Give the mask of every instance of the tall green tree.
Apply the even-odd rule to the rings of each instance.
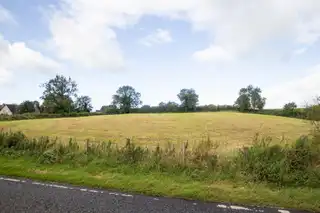
[[[92,104],[91,103],[91,98],[88,96],[79,96],[81,97],[77,97],[75,104],[75,109],[79,112],[91,112],[93,108]]]
[[[297,104],[294,102],[288,102],[290,103],[286,103],[283,107],[283,114],[286,116],[296,116],[296,111],[295,111],[297,107]]]
[[[240,94],[236,101],[235,100],[235,104],[240,112],[245,112],[250,110],[251,106],[250,101],[250,97],[246,94]]]
[[[34,113],[36,111],[35,106],[36,103],[33,101],[25,100],[27,101],[23,101],[20,105],[19,103],[18,110],[17,108],[18,113],[22,114],[25,113]]]
[[[78,91],[76,82],[71,79],[72,78],[67,78],[61,75],[56,75],[55,78],[51,79],[47,82],[41,85],[42,88],[44,88],[43,95],[42,94],[41,98],[43,101],[43,107],[46,112],[53,113],[62,113],[66,112],[70,113],[70,112],[74,111],[74,99],[75,99],[77,95],[77,91]]]
[[[264,107],[266,102],[266,98],[262,97],[261,94],[262,90],[258,87],[254,87],[251,85],[249,85],[245,88],[241,88],[239,92],[239,95],[236,101],[235,100],[235,105],[241,112],[252,110],[262,110]]]
[[[283,110],[286,111],[292,111],[297,108],[297,104],[294,102],[290,102],[288,103],[283,106]]]
[[[113,98],[112,104],[119,108],[122,113],[130,113],[130,112],[132,109],[137,107],[142,104],[141,98],[141,94],[135,90],[132,86],[127,85],[121,87],[117,90],[115,95],[113,95],[112,100]]]
[[[181,103],[181,107],[187,112],[188,111],[195,111],[197,106],[199,97],[196,93],[194,89],[181,89],[178,95],[177,96],[179,99]]]
[[[102,113],[109,114],[119,114],[119,110],[116,106],[111,104],[112,105],[102,106],[100,110]]]
[[[163,102],[159,103],[158,107],[159,107],[160,112],[175,112],[179,111],[179,104],[176,103],[172,101],[170,101],[166,103]]]

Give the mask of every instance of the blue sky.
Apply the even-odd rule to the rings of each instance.
[[[200,104],[233,104],[240,88],[251,84],[261,87],[266,98],[268,108],[279,107],[290,100],[302,105],[320,93],[320,0],[310,0],[257,1],[249,0],[178,0],[174,1],[162,0],[120,0],[116,1],[106,0],[87,1],[83,0],[0,0],[0,87],[1,91],[0,102],[10,103],[14,102],[18,103],[24,100],[38,100],[42,92],[40,85],[56,74],[70,76],[78,82],[80,94],[91,96],[95,110],[111,102],[111,98],[119,86],[132,84],[142,95],[143,104],[157,105],[161,101],[177,101],[177,94],[181,88],[194,88],[199,95]]]

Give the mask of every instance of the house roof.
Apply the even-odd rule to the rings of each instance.
[[[15,113],[17,109],[17,106],[14,104],[3,104],[0,106],[0,110],[2,110],[6,105],[12,113]]]

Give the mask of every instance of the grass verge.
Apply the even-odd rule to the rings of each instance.
[[[283,146],[272,143],[272,138],[260,138],[256,136],[252,146],[240,149],[232,155],[228,156],[219,155],[217,147],[210,139],[203,141],[193,148],[189,148],[188,143],[183,143],[180,147],[168,142],[166,147],[157,146],[154,150],[135,145],[128,139],[124,146],[120,146],[116,143],[107,142],[87,141],[84,145],[70,139],[68,143],[63,143],[48,137],[29,138],[20,132],[0,132],[0,174],[5,175],[26,177],[45,180],[64,182],[79,185],[85,185],[120,190],[126,192],[136,192],[144,194],[185,198],[207,201],[227,202],[258,205],[277,206],[315,211],[320,211],[320,135],[318,129],[311,137],[305,136],[298,138],[292,145]]]
[[[186,199],[193,199],[205,201],[228,202],[239,204],[274,206],[307,210],[316,212],[320,212],[320,189],[315,189],[304,187],[299,188],[283,187],[271,187],[265,184],[224,181],[195,181],[186,176],[165,174],[154,172],[145,173],[141,172],[128,174],[117,172],[115,168],[111,169],[106,169],[102,172],[96,172],[101,169],[86,166],[82,168],[75,168],[68,165],[61,164],[57,165],[44,165],[39,163],[32,157],[6,157],[0,156],[0,174],[19,177],[24,177],[41,180],[52,181],[110,189],[116,189],[125,192],[141,193],[148,195],[185,198]]]

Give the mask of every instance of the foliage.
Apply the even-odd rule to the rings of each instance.
[[[253,112],[251,113],[255,113],[267,115],[272,115],[276,116],[289,117],[301,119],[307,119],[307,112],[308,110],[304,108],[298,108],[291,111],[288,114],[288,111],[284,111],[283,109],[264,109],[257,112]]]
[[[91,98],[88,96],[79,96],[81,97],[77,97],[75,104],[75,108],[77,112],[91,112],[93,108],[91,102]]]
[[[170,101],[166,103],[163,102],[159,103],[159,111],[162,112],[176,112],[180,111],[179,106],[180,105],[174,102]]]
[[[286,103],[283,107],[283,115],[285,116],[292,117],[296,117],[295,114],[296,114],[297,104],[294,102],[288,102],[290,103]]]
[[[22,114],[25,113],[33,113],[40,109],[39,105],[39,102],[37,101],[33,101],[25,100],[27,101],[23,101],[18,107],[18,113]]]
[[[316,188],[320,186],[320,143],[315,143],[313,138],[309,138],[305,136],[298,138],[294,145],[288,146],[272,145],[271,138],[260,138],[256,135],[253,146],[240,149],[235,156],[223,157],[219,156],[217,152],[218,146],[208,138],[190,150],[188,142],[179,145],[169,143],[163,148],[158,146],[153,149],[146,148],[133,144],[129,138],[124,146],[120,146],[111,142],[100,142],[96,141],[92,142],[88,140],[83,144],[70,139],[69,143],[61,143],[56,139],[50,139],[47,137],[41,137],[37,139],[30,139],[20,132],[0,132],[0,153],[9,154],[34,156],[41,164],[71,164],[77,167],[81,167],[92,164],[99,166],[101,170],[106,167],[113,168],[119,165],[128,166],[131,170],[140,169],[147,173],[152,171],[157,172],[180,174],[184,174],[194,180],[221,180],[225,179],[260,182],[266,182],[283,186],[306,186]]]
[[[123,86],[121,87],[117,90],[115,96],[114,94],[112,98],[113,100],[112,105],[116,106],[120,111],[122,113],[130,113],[131,109],[134,108],[135,108],[142,104],[142,102],[140,99],[141,95],[140,93],[135,91],[135,89],[131,86],[126,85],[128,86]]]
[[[307,106],[306,110],[307,118],[307,119],[311,121],[311,124],[315,127],[315,131],[319,133],[320,135],[320,96],[317,96],[314,101],[314,102],[311,106]]]
[[[120,112],[120,111],[117,107],[117,106],[111,104],[111,105],[106,106],[102,106],[100,110],[102,113],[107,114],[119,114]]]
[[[236,105],[240,112],[254,111],[261,110],[264,108],[266,102],[266,98],[260,96],[262,91],[259,87],[254,87],[251,85],[250,85],[245,88],[241,88],[239,92],[239,96],[235,102],[235,107]]]
[[[15,114],[11,116],[9,115],[0,115],[0,121],[6,121],[21,120],[40,119],[56,118],[73,117],[79,117],[92,116],[103,115],[102,113],[98,112],[90,112],[92,113],[86,112],[82,112],[78,113],[76,112],[73,112],[69,113],[63,113],[59,114],[55,113],[33,113]]]
[[[286,104],[285,104],[283,108],[284,111],[292,111],[296,109],[297,108],[297,104],[294,102],[290,102]]]
[[[71,79],[72,78],[67,78],[61,75],[56,75],[55,78],[51,79],[47,82],[42,85],[44,89],[43,94],[41,97],[43,101],[43,108],[45,112],[50,113],[69,113],[73,111],[74,111],[74,100],[73,100],[76,96],[76,92],[78,91],[76,82]]]
[[[162,102],[157,106],[146,105],[139,107],[142,103],[140,93],[135,91],[134,87],[128,86],[123,86],[119,88],[113,98],[112,104],[100,107],[99,114],[143,113],[186,112],[192,111],[197,112],[235,111],[246,112],[297,118],[310,120],[310,113],[318,107],[297,108],[297,105],[293,102],[285,104],[282,110],[278,109],[263,109],[267,98],[261,97],[261,88],[250,85],[245,88],[241,88],[239,92],[239,96],[236,100],[234,105],[213,105],[213,104],[198,106],[198,101],[199,97],[196,93],[194,89],[181,89],[178,95],[177,95],[181,102],[180,105],[172,101]],[[41,98],[43,101],[41,106],[38,101],[24,101],[19,106],[13,107],[15,116],[11,118],[4,115],[0,115],[0,120],[9,120],[58,117],[66,117],[68,114],[72,117],[76,116],[72,113],[83,112],[91,112],[93,108],[91,102],[90,96],[82,96],[78,97],[77,92],[78,90],[76,82],[61,75],[57,75],[41,86],[45,89]],[[320,95],[315,100],[319,106],[320,99]],[[30,115],[35,113],[44,113],[40,116]],[[16,114],[21,114],[28,113],[29,115],[22,116]],[[46,114],[58,114],[51,116]]]
[[[246,94],[240,94],[240,95],[237,99],[235,103],[236,106],[238,107],[239,111],[244,112],[248,112],[250,110],[251,106],[250,101],[250,97]]]
[[[181,107],[183,108],[185,112],[194,111],[196,110],[196,105],[197,107],[199,97],[196,93],[194,89],[181,89],[178,95],[177,96],[179,99],[181,103]]]

